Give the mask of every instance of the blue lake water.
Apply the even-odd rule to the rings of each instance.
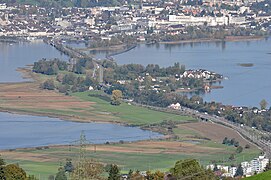
[[[24,67],[27,65],[32,64],[36,61],[42,58],[60,58],[64,60],[68,60],[68,57],[62,54],[53,47],[44,43],[41,41],[37,41],[34,43],[12,43],[14,44],[6,43],[1,43],[0,41],[0,82],[14,82],[25,81],[21,76],[21,74],[15,70],[19,67]]]
[[[175,61],[185,65],[187,69],[197,69],[201,68],[213,71],[222,74],[230,79],[222,81],[223,89],[218,89],[214,90],[210,93],[202,95],[206,101],[215,101],[238,106],[259,106],[259,102],[263,99],[266,99],[271,106],[271,39],[264,40],[247,41],[237,42],[224,42],[226,43],[216,42],[190,43],[170,45],[163,44],[153,45],[146,45],[142,44],[131,50],[125,53],[114,56],[114,58],[119,64],[135,63],[147,65],[148,64],[158,64],[161,66],[169,66],[174,64]],[[253,63],[254,67],[244,67],[237,65],[241,63]],[[97,57],[102,58],[106,53],[98,53]]]
[[[103,123],[81,123],[75,122],[65,121],[55,118],[42,117],[22,115],[4,113],[0,113],[0,124],[1,128],[0,135],[0,149],[8,149],[29,147],[33,147],[51,145],[60,144],[71,145],[75,145],[80,138],[81,131],[84,131],[87,141],[92,144],[98,144],[108,142],[119,142],[120,140],[127,141],[133,141],[142,140],[161,137],[161,135],[157,133],[149,131],[145,131],[138,128],[132,127],[127,127],[113,124]]]

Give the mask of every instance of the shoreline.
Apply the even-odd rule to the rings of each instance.
[[[266,38],[266,36],[228,36],[224,39],[220,39],[204,38],[195,39],[187,40],[172,41],[164,42],[158,42],[158,44],[176,44],[193,43],[201,43],[208,42],[212,43],[219,42],[238,42],[249,41],[262,40]]]
[[[228,36],[224,39],[220,39],[204,38],[195,39],[187,40],[172,41],[164,42],[163,41],[152,44],[151,45],[159,44],[172,45],[182,44],[193,43],[215,43],[220,42],[218,43],[227,42],[236,42],[253,41],[262,40],[269,37],[263,36]],[[125,49],[125,44],[119,45],[117,47],[115,46],[104,47],[94,48],[90,49],[90,51],[105,51],[112,52],[105,56],[105,58],[112,60],[113,59],[114,61],[114,56],[117,55],[125,53],[135,48],[140,44],[147,45],[147,42],[138,42],[131,48]],[[93,55],[95,56],[96,55],[92,53],[92,55]]]
[[[253,41],[262,40],[269,37],[270,36],[226,36],[225,39],[202,38],[186,40],[170,41],[161,41],[150,45],[160,44],[173,45],[179,44],[194,43],[212,43],[221,42],[219,43],[226,42],[236,42]],[[148,45],[146,41],[142,42],[138,42],[131,46],[132,47],[125,48],[126,46],[127,45],[123,43],[118,45],[114,45],[106,47],[88,48],[78,48],[79,51],[83,51],[84,52],[89,51],[91,55],[95,56],[95,51],[109,52],[107,56],[104,58],[112,60],[112,58],[116,55],[125,53],[133,49],[139,45],[140,44]]]

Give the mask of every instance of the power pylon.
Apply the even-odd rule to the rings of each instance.
[[[75,171],[75,173],[76,177],[73,177],[79,180],[85,180],[85,173],[84,166],[85,166],[87,161],[86,158],[86,145],[90,143],[86,140],[86,137],[84,133],[84,131],[82,131],[80,136],[80,140],[75,142],[75,143],[79,143],[80,148],[79,151],[79,156],[77,161],[77,165]]]

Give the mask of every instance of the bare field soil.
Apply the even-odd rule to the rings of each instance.
[[[225,150],[222,148],[204,147],[197,145],[189,143],[184,142],[172,141],[142,141],[140,142],[133,143],[121,145],[100,145],[96,147],[97,152],[98,151],[118,152],[127,153],[134,153],[153,154],[185,154],[206,153],[224,153]],[[88,150],[93,150],[93,147],[89,147]]]
[[[90,145],[85,148],[90,153],[95,151],[97,152],[109,154],[114,152],[115,153],[125,153],[138,154],[138,153],[147,155],[160,154],[167,154],[178,155],[183,154],[188,155],[199,154],[197,155],[206,154],[225,154],[225,148],[209,147],[205,147],[189,143],[184,142],[172,141],[139,141],[139,142],[119,144],[99,145],[93,146],[95,145]],[[1,155],[6,159],[15,160],[19,160],[23,161],[26,160],[36,162],[56,162],[61,160],[63,154],[67,155],[74,152],[68,152],[68,146],[54,146],[49,149],[40,151],[34,148],[20,149],[15,150],[11,151],[6,150],[0,151]],[[79,147],[71,147],[74,149],[79,149]],[[49,150],[53,147],[54,151]]]
[[[220,143],[222,143],[223,139],[226,137],[230,139],[234,138],[241,144],[239,145],[245,146],[246,144],[250,144],[251,146],[255,146],[249,142],[249,141],[245,139],[238,133],[232,129],[221,125],[209,122],[198,122],[196,123],[188,123],[180,125],[179,124],[179,128],[185,129],[189,130],[194,131],[202,136],[210,139],[215,142]]]
[[[68,118],[70,119],[84,121],[102,121],[116,119],[116,117],[111,116],[107,114],[103,114],[93,113],[95,102],[83,101],[78,98],[70,96],[66,96],[61,94],[54,91],[43,90],[39,88],[38,83],[17,83],[15,84],[12,83],[8,84],[0,84],[0,110],[3,111],[20,112],[20,113],[24,112],[28,114],[33,114],[53,116]]]
[[[54,157],[51,157],[47,154],[40,153],[40,154],[29,152],[24,152],[8,151],[4,151],[2,152],[0,151],[2,155],[6,157],[5,158],[12,160],[23,161],[28,160],[26,161],[41,162],[55,162],[59,161],[59,159]]]

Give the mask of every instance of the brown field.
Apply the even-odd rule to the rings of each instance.
[[[128,153],[135,154],[133,153],[152,154],[177,154],[175,155],[182,154],[190,155],[197,154],[225,154],[225,149],[223,148],[210,147],[202,146],[184,142],[172,141],[139,141],[139,142],[120,144],[104,145],[106,144],[96,145],[96,152],[102,152],[106,154],[114,152],[119,153]],[[36,162],[56,162],[62,159],[61,158],[60,154],[69,154],[68,150],[68,146],[51,146],[55,149],[52,152],[48,151],[43,151],[35,150],[35,148],[19,149],[14,151],[10,151],[6,150],[0,151],[1,155],[7,159],[14,160],[22,160],[20,161],[26,160]],[[86,151],[93,152],[94,150],[94,144],[86,147]],[[77,148],[76,146],[72,148]]]
[[[1,154],[6,158],[11,160],[22,161],[26,160],[36,162],[55,162],[59,161],[59,158],[52,157],[47,154],[44,154],[40,153],[40,154],[29,152],[19,152],[11,151],[13,152],[6,151],[2,151]]]
[[[53,91],[44,90],[40,89],[38,83],[33,83],[30,82],[26,83],[18,83],[0,84],[0,111],[6,111],[31,114],[37,115],[54,116],[83,121],[100,121],[116,119],[118,118],[111,116],[107,114],[103,114],[93,113],[93,105],[96,104],[92,102],[82,101],[75,97],[67,96],[61,94]]]
[[[142,142],[137,142],[128,144],[120,145],[100,145],[96,147],[96,151],[101,151],[129,153],[133,153],[154,154],[185,154],[204,153],[211,153],[209,152],[216,153],[224,153],[224,149],[222,148],[205,147],[196,145],[194,144],[184,142],[172,141],[140,141]],[[89,147],[88,150],[93,150],[93,147]]]
[[[199,122],[195,123],[188,123],[180,125],[179,124],[179,128],[181,128],[194,131],[202,136],[210,139],[215,142],[220,143],[222,142],[225,137],[227,137],[231,139],[234,138],[240,143],[240,145],[244,146],[247,144],[249,144],[255,146],[249,142],[249,141],[245,139],[238,133],[232,129],[221,125],[209,122]]]

